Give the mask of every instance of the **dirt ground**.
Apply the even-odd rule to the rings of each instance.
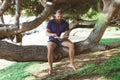
[[[120,52],[120,50],[118,49],[114,49],[110,50],[104,51],[89,53],[83,53],[79,55],[75,56],[75,64],[77,68],[78,69],[82,68],[84,65],[93,63],[97,64],[101,64],[102,63],[106,60],[110,59],[114,54],[119,54]],[[53,76],[59,75],[65,73],[66,72],[70,73],[69,72],[73,71],[69,66],[68,68],[69,62],[69,60],[63,60],[59,62],[59,66],[55,67],[52,75]],[[102,79],[104,78],[99,75],[95,74],[96,75],[89,75],[81,77],[79,76],[75,77],[77,76],[74,77],[74,76],[71,78],[67,78],[63,80],[108,80],[110,79]],[[49,71],[47,70],[40,72],[37,77],[44,78],[42,77],[47,77],[45,78],[49,77],[47,73]],[[62,80],[63,79],[56,79],[58,80]]]

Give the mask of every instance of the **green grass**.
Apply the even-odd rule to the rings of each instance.
[[[112,59],[108,60],[102,65],[97,68],[97,72],[101,75],[105,77],[110,78],[112,80],[120,80],[120,55],[115,55]]]
[[[109,38],[105,39],[101,39],[100,41],[100,44],[109,44],[115,42],[120,41],[120,38]]]
[[[61,79],[66,80],[64,79],[75,77],[80,76],[80,77],[89,75],[90,74],[98,74],[103,77],[108,78],[112,80],[120,80],[120,55],[117,55],[112,58],[113,59],[108,60],[104,63],[100,65],[97,65],[93,63],[94,64],[89,64],[85,65],[81,70],[80,68],[77,72],[73,72],[65,73],[61,74],[47,78],[41,78],[41,79],[42,80],[55,80],[59,79],[63,80]],[[27,80],[24,78],[26,78],[32,75],[33,74],[29,71],[32,69],[33,69],[32,72],[34,72],[35,68],[38,68],[38,69],[43,68],[38,66],[36,67],[36,65],[40,65],[41,64],[46,70],[45,66],[49,66],[48,65],[43,63],[37,62],[17,62],[12,65],[2,70],[0,70],[0,80]],[[113,42],[117,42],[116,41],[120,40],[120,39],[116,38],[114,39],[102,39],[100,42],[100,44],[109,44]],[[29,80],[40,80],[40,79],[28,79]],[[67,58],[63,59],[65,60],[69,59]],[[56,64],[55,68],[57,66]]]
[[[61,80],[66,80],[67,78],[67,80],[73,77],[74,75],[74,77],[79,76],[83,76],[88,74],[92,74],[90,72],[94,71],[96,66],[95,64],[88,64],[90,65],[85,65],[83,68],[78,70],[79,71],[74,72],[70,72],[61,74],[47,78],[43,78],[39,80],[56,80],[60,79]]]
[[[82,69],[80,69],[76,72],[71,72],[65,73],[58,75],[47,78],[43,78],[39,80],[57,80],[58,79],[63,80],[70,79],[74,77],[79,77],[77,76],[81,77],[85,76],[98,74],[99,75],[103,78],[106,78],[112,80],[120,80],[120,55],[115,55],[112,59],[108,60],[104,63],[100,65],[97,65],[93,63],[94,64],[89,64],[85,65]]]
[[[16,62],[18,63],[14,63],[13,65],[2,70],[0,70],[0,80],[24,80],[24,78],[31,75],[30,73],[25,71],[25,69],[29,66],[34,64],[38,64],[38,62]]]
[[[103,75],[108,76],[111,71],[113,71],[111,72],[115,71],[120,68],[120,62],[119,64],[120,59],[120,55],[115,56],[117,57],[112,58],[112,59],[107,61],[102,65],[100,66],[98,70],[101,75]],[[101,71],[102,68],[103,71]],[[115,70],[112,70],[113,69]]]

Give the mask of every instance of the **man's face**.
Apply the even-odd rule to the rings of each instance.
[[[61,20],[63,16],[63,14],[61,13],[57,13],[56,12],[55,17],[57,20]]]

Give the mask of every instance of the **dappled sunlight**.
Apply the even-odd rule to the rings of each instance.
[[[113,38],[120,38],[120,31],[118,30],[119,31],[115,30],[116,28],[117,27],[113,27],[111,28],[107,28],[102,37],[102,39]]]
[[[25,71],[31,73],[35,78],[35,75],[39,75],[39,77],[49,76],[48,75],[48,71],[49,67],[48,62],[44,62],[46,63],[38,64],[34,64],[30,66],[28,66],[25,70]],[[55,62],[57,63],[53,63],[53,67],[55,67],[61,63],[59,62]]]
[[[68,66],[70,61],[69,62],[69,58],[65,58],[67,59],[64,59],[59,62],[57,62],[53,63],[54,68],[53,73],[53,75],[51,76],[48,75],[48,69],[49,67],[48,62],[41,63],[41,64],[39,63],[33,64],[26,67],[25,67],[24,71],[31,74],[31,75],[25,77],[25,80],[34,80],[38,79],[39,80],[39,79],[53,77],[57,75],[62,75],[66,73],[66,74],[69,73],[74,73],[73,69]],[[101,51],[97,52],[85,53],[75,56],[75,64],[78,70],[83,69],[85,65],[93,64],[97,64],[99,65],[103,63],[107,60],[111,58],[113,55],[118,54],[120,53],[120,50],[118,49],[111,49],[113,50]],[[71,80],[79,79],[96,79],[94,80],[104,79],[104,78],[96,74],[97,75],[92,75],[92,76],[90,75],[81,77],[77,76],[79,77],[73,77],[73,79],[71,77]],[[36,75],[39,75],[39,77],[34,76]],[[9,76],[9,75],[10,74],[6,75]],[[2,77],[4,77],[3,75]]]
[[[46,45],[48,40],[48,38],[45,34],[45,30],[42,31],[38,33],[36,33],[29,35],[25,35],[23,38],[22,45]]]
[[[24,70],[31,73],[37,73],[42,71],[48,69],[48,63],[44,63],[40,64],[36,64],[29,66]]]
[[[116,48],[114,49],[104,51],[94,52],[95,55],[98,56],[102,55],[108,57],[110,57],[114,54],[119,54],[120,52],[120,50]]]
[[[33,80],[37,79],[33,76],[29,76],[24,79],[25,80]]]
[[[84,28],[75,28],[77,29],[73,29],[70,33],[69,39],[73,42],[76,42],[81,41],[87,39],[87,38],[93,29],[86,28],[82,29]]]
[[[93,64],[100,65],[104,63],[105,61],[109,59],[116,54],[119,54],[120,52],[120,50],[118,49],[114,49],[110,50],[104,51],[95,52],[87,53],[87,54],[85,53],[75,56],[75,64],[78,70],[79,70],[83,69],[85,65]],[[64,59],[59,62],[59,64],[56,64],[59,66],[54,67],[53,75],[51,77],[57,76],[58,74],[58,76],[67,73],[65,74],[70,73],[74,73],[74,71],[68,66],[69,64],[69,58],[65,59]],[[93,75],[89,75],[81,77],[80,76],[71,78],[70,80],[80,79],[80,80],[84,79],[89,80],[100,80],[102,79],[107,80],[109,79],[105,79],[101,76],[96,74],[95,75],[91,74]],[[47,70],[44,70],[40,72],[41,71],[38,71],[39,73],[40,78],[39,76],[38,80],[39,79],[45,78],[46,79],[50,77],[50,75],[49,77],[46,71]],[[69,79],[68,77],[67,79]]]
[[[97,64],[99,65],[103,63],[107,60],[111,58],[113,55],[118,54],[120,53],[120,50],[118,49],[114,49],[110,50],[104,51],[95,52],[87,53],[87,54],[85,53],[75,56],[75,64],[78,70],[82,69],[82,67],[83,69],[85,65],[93,64]],[[47,72],[48,72],[48,63],[45,63],[41,64],[37,64],[27,67],[25,70],[33,74],[36,74],[40,76],[38,78],[34,76],[34,75],[30,77],[31,76],[26,77],[26,79],[24,80],[30,80],[28,79],[32,80],[36,79],[40,79],[45,78],[45,79],[50,77]],[[51,77],[53,76],[65,74],[63,73],[72,73],[70,72],[74,73],[74,71],[68,66],[69,64],[69,58],[65,59],[64,59],[59,62],[55,63],[54,64],[54,68],[53,75]],[[81,79],[82,80],[82,79],[87,80],[92,80],[90,79],[99,80],[105,79],[103,80],[109,80],[107,79],[106,79],[103,77],[99,75],[95,74],[96,75],[89,75],[81,77],[74,77],[69,80]],[[35,79],[29,79],[32,78],[33,78]]]
[[[40,64],[36,64],[29,66],[24,70],[31,73],[38,73],[44,70],[47,70],[49,67],[48,62],[47,62]],[[59,65],[59,62],[57,63],[53,63],[53,67],[55,67],[58,63]]]

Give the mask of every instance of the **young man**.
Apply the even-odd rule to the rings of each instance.
[[[70,40],[65,37],[66,38],[59,38],[62,33],[65,32],[65,35],[68,36],[69,34],[68,29],[69,31],[69,24],[64,20],[63,19],[63,14],[61,10],[57,10],[55,15],[55,19],[50,20],[48,23],[46,31],[46,35],[49,36],[49,40],[47,46],[48,52],[47,59],[48,57],[49,68],[49,72],[48,72],[50,76],[52,74],[53,68],[52,64],[53,62],[53,56],[54,50],[56,47],[57,46],[61,45],[69,48],[69,52],[70,62],[70,67],[72,67],[75,72],[76,70],[76,68],[74,64],[74,45]]]

